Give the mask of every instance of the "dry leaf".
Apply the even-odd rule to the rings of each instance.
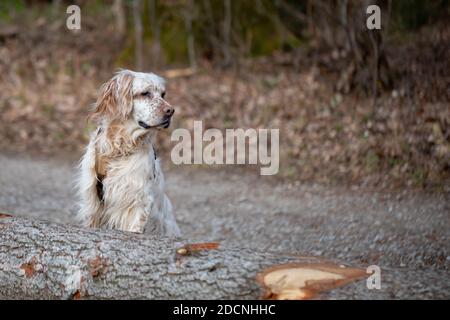
[[[205,250],[210,250],[217,249],[219,245],[219,243],[215,242],[209,242],[207,243],[201,243],[187,244],[180,248],[176,249],[177,254],[182,255],[188,255],[197,252]]]
[[[0,218],[5,218],[12,217],[12,215],[0,212]]]

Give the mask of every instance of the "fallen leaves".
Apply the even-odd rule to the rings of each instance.
[[[420,36],[424,44],[414,49],[415,42],[404,48],[399,46],[390,50],[406,54],[390,54],[396,61],[392,63],[406,74],[411,74],[411,61],[418,68],[405,83],[415,83],[413,88],[405,88],[400,81],[393,91],[380,95],[377,108],[373,109],[371,100],[354,94],[342,95],[333,90],[335,82],[329,77],[325,66],[319,67],[310,61],[307,54],[298,58],[303,61],[300,70],[293,70],[289,53],[245,61],[238,71],[205,67],[196,70],[188,68],[156,72],[170,78],[167,84],[168,101],[177,108],[172,128],[190,128],[194,120],[203,120],[205,128],[280,128],[280,176],[301,181],[312,181],[320,183],[343,183],[395,188],[403,186],[448,187],[450,176],[450,113],[444,70],[448,70],[448,52],[444,45],[438,45],[440,59],[432,58],[438,54],[425,35]],[[0,49],[0,92],[0,122],[0,146],[3,150],[49,154],[68,153],[80,153],[87,140],[88,127],[85,120],[89,106],[95,100],[98,88],[113,72],[112,66],[119,46],[108,28],[98,31],[86,29],[84,36],[72,43],[64,32],[43,32],[52,26],[44,20],[39,28],[23,29]],[[167,154],[171,147],[170,130],[160,134],[158,149]],[[426,95],[420,99],[417,92],[422,92]],[[278,58],[284,60],[282,64],[275,63]],[[425,72],[429,81],[422,81]],[[435,72],[428,72],[430,65]]]

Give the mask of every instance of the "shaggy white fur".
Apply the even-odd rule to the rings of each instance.
[[[159,235],[180,236],[180,231],[172,212],[172,206],[164,190],[164,179],[159,160],[153,148],[153,140],[158,130],[168,127],[174,110],[164,99],[165,89],[164,80],[156,75],[122,70],[102,86],[101,92],[90,117],[97,121],[98,129],[92,133],[89,143],[81,161],[77,185],[79,209],[77,215],[82,224],[87,227],[117,229],[134,232],[148,232]]]

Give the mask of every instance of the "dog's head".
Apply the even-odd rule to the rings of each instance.
[[[129,125],[139,129],[147,131],[151,129],[165,128],[169,127],[171,118],[174,113],[174,109],[165,99],[165,81],[160,77],[152,73],[143,73],[126,70],[122,70],[115,74],[116,75],[101,87],[101,93],[96,102],[92,113],[90,117],[101,121],[112,122],[125,122]]]

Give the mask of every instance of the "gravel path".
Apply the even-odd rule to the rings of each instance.
[[[165,172],[169,195],[174,205],[177,218],[184,237],[197,241],[211,240],[275,251],[294,252],[305,255],[315,255],[360,266],[379,265],[382,271],[381,290],[368,290],[364,281],[332,291],[326,298],[391,299],[412,299],[429,298],[450,299],[450,194],[432,194],[414,191],[389,192],[356,189],[330,188],[314,185],[286,184],[256,175],[215,171],[173,169]],[[17,215],[50,220],[65,223],[72,223],[73,209],[73,191],[71,186],[76,162],[60,160],[37,160],[33,158],[0,155],[0,211],[13,213]]]

